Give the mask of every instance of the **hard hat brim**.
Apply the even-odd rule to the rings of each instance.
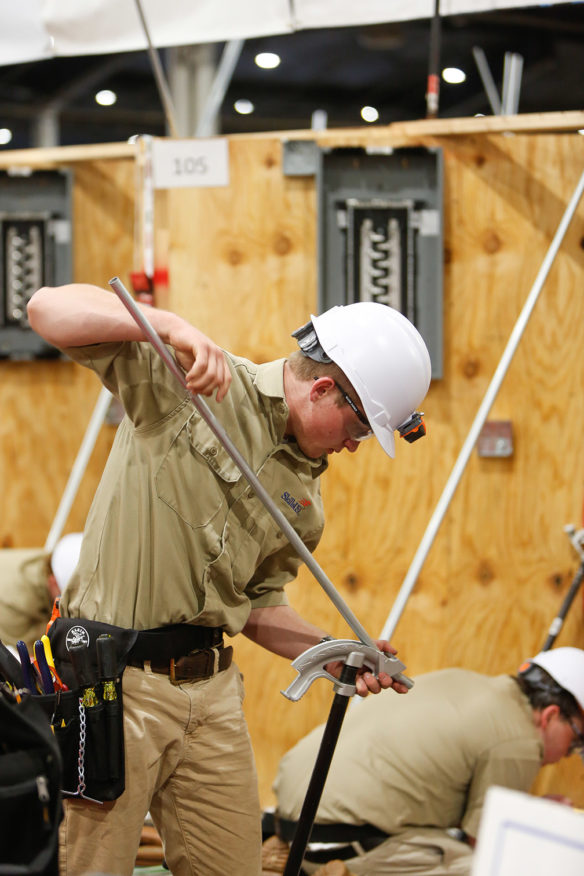
[[[388,428],[379,427],[374,423],[372,423],[373,433],[386,454],[393,459],[395,456],[395,440],[394,433]]]

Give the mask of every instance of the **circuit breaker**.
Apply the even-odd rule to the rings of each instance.
[[[393,149],[338,148],[321,150],[313,141],[288,141],[284,146],[283,167],[286,175],[315,175],[317,188],[318,230],[319,313],[333,306],[363,301],[372,301],[396,308],[410,319],[422,334],[430,352],[433,379],[443,374],[442,287],[443,261],[442,225],[442,154],[440,149],[413,148]]]
[[[443,365],[442,332],[442,284],[443,262],[442,227],[442,155],[440,149],[410,148],[379,151],[343,148],[322,151],[317,174],[319,225],[319,306],[322,311],[336,304],[347,304],[359,301],[372,301],[396,308],[414,323],[426,341],[432,362],[432,377],[441,377]]]
[[[68,171],[42,171],[16,175],[5,172],[0,173],[0,358],[25,359],[58,356],[58,351],[33,332],[28,322],[26,306],[33,293],[42,285],[60,285],[71,281],[71,178]]]
[[[348,198],[337,206],[337,222],[345,237],[346,302],[371,301],[388,305],[415,317],[414,279],[414,252],[413,215],[414,205],[413,201],[386,200],[375,198],[368,200]]]

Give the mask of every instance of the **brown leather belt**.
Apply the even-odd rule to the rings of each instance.
[[[149,665],[153,672],[168,675],[172,684],[178,684],[188,681],[200,680],[211,677],[219,672],[223,671],[231,665],[233,654],[233,646],[220,646],[196,651],[188,655],[168,660],[153,659],[149,660],[141,660],[129,655],[128,665],[144,668]]]
[[[173,658],[191,654],[197,651],[216,647],[223,643],[223,632],[221,628],[200,626],[188,624],[175,624],[158,628],[139,631],[135,633],[135,640],[129,652],[129,656],[134,660],[143,661],[169,662]]]

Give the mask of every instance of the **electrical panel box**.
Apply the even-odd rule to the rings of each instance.
[[[442,232],[442,154],[440,149],[413,148],[373,150],[358,148],[320,149],[315,163],[315,151],[305,153],[316,170],[319,226],[319,308],[321,312],[333,306],[361,301],[375,301],[398,309],[414,323],[426,341],[432,362],[432,378],[443,377],[442,293],[443,255]]]
[[[58,356],[59,352],[36,334],[28,323],[26,306],[33,293],[42,285],[60,285],[70,282],[72,277],[72,260],[71,177],[70,172],[41,170],[23,174],[0,172],[0,358],[27,359]]]

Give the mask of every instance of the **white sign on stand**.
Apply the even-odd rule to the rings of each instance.
[[[223,187],[229,185],[228,139],[212,138],[214,139],[198,139],[176,140],[155,139],[152,144],[153,176],[155,189],[203,187]]]
[[[553,873],[563,876],[582,876],[584,872],[584,814],[569,807],[527,794],[494,786],[488,790],[478,835],[471,876],[549,876]]]

